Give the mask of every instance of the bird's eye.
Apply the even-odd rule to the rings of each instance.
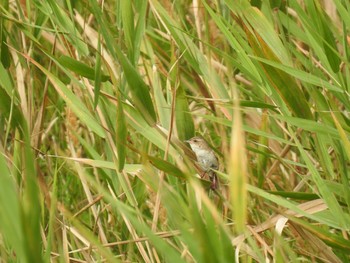
[[[197,142],[199,140],[195,139],[194,138],[194,142]]]

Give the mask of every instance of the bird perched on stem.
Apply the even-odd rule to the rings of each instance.
[[[203,176],[207,174],[212,184],[211,185],[211,189],[214,190],[218,188],[218,179],[216,174],[214,170],[217,170],[219,167],[219,163],[217,158],[213,150],[212,150],[204,139],[200,137],[194,137],[189,140],[185,142],[189,143],[191,148],[195,154],[197,158],[198,163],[200,167],[203,171],[203,175],[200,177],[205,177]]]

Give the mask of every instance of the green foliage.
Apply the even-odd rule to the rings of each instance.
[[[349,262],[350,196],[349,192],[350,128],[349,110],[350,64],[349,46],[350,4],[346,1],[310,1],[220,1],[118,0],[74,2],[50,1],[4,1],[0,6],[0,186],[0,258],[7,262],[66,262],[70,261],[127,262],[291,262],[299,261]],[[200,171],[193,154],[184,141],[195,135],[203,136],[218,154],[221,164],[218,172],[221,187],[212,191],[205,171]]]

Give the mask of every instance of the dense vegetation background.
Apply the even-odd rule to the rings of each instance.
[[[0,77],[0,262],[268,262],[349,262],[350,196],[349,186],[350,130],[349,108],[350,72],[349,55],[350,2],[345,0],[321,1],[295,1],[163,0],[2,1],[0,8],[1,52]],[[222,186],[215,192],[209,189],[209,182],[196,176],[198,172],[192,153],[183,141],[197,135],[203,136],[217,153],[221,164],[219,175]]]

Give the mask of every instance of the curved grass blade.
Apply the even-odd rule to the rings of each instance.
[[[87,78],[91,80],[95,80],[96,78],[96,72],[93,68],[86,65],[86,63],[83,63],[72,58],[64,55],[63,55],[57,59],[57,62],[61,64],[64,67],[83,77]],[[101,74],[101,80],[102,82],[109,81],[110,77],[109,76],[105,74]]]
[[[105,137],[105,132],[104,130],[91,114],[82,102],[74,95],[72,91],[65,86],[58,78],[42,66],[36,61],[30,57],[26,55],[21,53],[27,59],[41,70],[48,78],[51,82],[55,88],[57,92],[61,97],[73,111],[82,121],[84,123],[94,132],[99,136],[103,138]]]

